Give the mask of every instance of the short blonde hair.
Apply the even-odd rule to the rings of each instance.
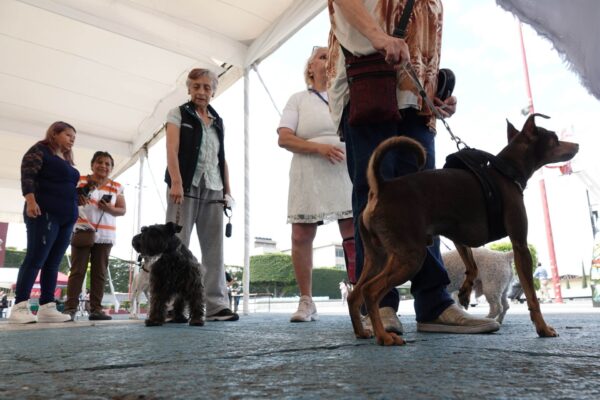
[[[211,81],[211,85],[213,92],[216,92],[218,84],[218,78],[217,74],[212,71],[208,69],[199,68],[195,68],[190,71],[186,80],[186,86],[189,88],[193,80],[198,79],[203,76],[208,76]]]
[[[309,69],[310,63],[314,60],[316,55],[320,49],[327,49],[327,47],[321,46],[314,46],[311,54],[306,63],[306,65],[304,71],[304,76],[305,82],[309,88],[313,83],[313,77],[309,75]]]

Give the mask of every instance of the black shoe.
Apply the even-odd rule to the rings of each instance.
[[[112,320],[112,317],[100,311],[101,312],[92,312],[89,316],[89,320],[91,321],[108,320]]]
[[[232,312],[229,308],[225,308],[217,313],[206,317],[206,321],[231,321],[231,322],[239,320],[239,315],[236,313]]]

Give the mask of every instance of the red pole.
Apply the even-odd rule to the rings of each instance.
[[[543,176],[543,170],[540,170],[540,178],[539,185],[545,225],[547,242],[550,261],[550,263],[555,301],[557,303],[563,303],[561,291],[560,281],[557,264],[551,223],[548,205],[545,183]],[[519,23],[519,33],[521,45],[522,55],[525,77],[526,86],[529,104],[529,110],[530,114],[534,114],[534,108],[528,69],[527,58],[524,43],[521,23]]]

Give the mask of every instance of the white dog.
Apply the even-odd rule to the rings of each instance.
[[[130,296],[129,298],[131,305],[129,319],[139,319],[139,308],[141,295],[144,294],[148,303],[149,297],[149,282],[150,272],[152,265],[159,257],[158,255],[154,257],[144,258],[141,264],[139,271],[134,275],[132,285]]]
[[[488,318],[495,318],[497,322],[502,323],[504,317],[510,306],[507,298],[507,294],[513,274],[512,269],[513,252],[503,252],[495,251],[484,248],[472,248],[473,256],[478,269],[478,274],[474,281],[473,289],[476,298],[484,295],[490,307]],[[442,254],[443,261],[449,275],[451,282],[447,289],[453,296],[456,301],[456,294],[464,281],[466,268],[461,259],[457,251],[453,250]]]

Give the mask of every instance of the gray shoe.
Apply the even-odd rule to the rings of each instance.
[[[396,311],[391,307],[383,307],[379,309],[380,315],[384,329],[388,332],[395,333],[399,335],[403,335],[404,331],[402,324],[397,315]],[[362,317],[363,328],[368,330],[372,333],[374,333],[369,315]]]
[[[464,334],[490,333],[500,329],[500,325],[496,320],[488,318],[480,318],[472,316],[455,304],[452,304],[437,318],[433,321],[417,323],[417,331],[422,332],[449,333]]]

